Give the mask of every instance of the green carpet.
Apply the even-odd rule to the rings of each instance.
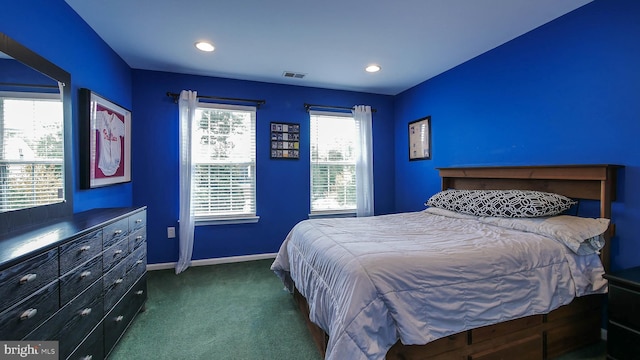
[[[321,358],[297,309],[290,294],[284,290],[281,282],[269,269],[272,259],[210,266],[193,267],[178,275],[172,270],[152,271],[148,273],[148,299],[145,312],[140,313],[110,356],[109,360],[182,359],[197,360],[262,360],[266,359],[289,360],[320,360]],[[606,343],[602,342],[563,356],[557,360],[587,359],[592,360],[606,359]]]
[[[208,359],[258,360],[269,359],[321,359],[302,318],[297,309],[290,294],[284,290],[281,282],[269,269],[273,259],[208,266],[193,267],[178,275],[172,270],[152,271],[148,273],[148,298],[145,311],[138,315],[108,359],[112,360],[151,359]]]

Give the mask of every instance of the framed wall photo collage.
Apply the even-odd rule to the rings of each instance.
[[[271,159],[299,159],[300,155],[300,125],[296,123],[271,122]]]

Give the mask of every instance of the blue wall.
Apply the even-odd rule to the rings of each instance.
[[[179,213],[178,126],[178,106],[165,92],[179,93],[183,89],[195,90],[204,95],[267,100],[257,111],[257,210],[260,220],[255,224],[205,226],[196,228],[193,258],[200,259],[276,252],[290,229],[297,222],[307,218],[309,211],[309,175],[310,171],[309,150],[309,116],[303,106],[304,102],[350,107],[356,104],[367,104],[377,109],[373,116],[375,198],[376,214],[394,212],[393,97],[389,96],[236,80],[140,70],[133,71],[134,102],[133,119],[134,203],[148,206],[149,262],[154,263],[177,261],[177,239],[167,239],[165,227],[176,226]],[[301,124],[301,158],[297,160],[270,160],[270,125],[272,121],[294,122]]]
[[[258,148],[257,168],[258,214],[262,217],[257,224],[200,227],[196,230],[194,259],[276,252],[291,226],[308,215],[309,195],[309,141],[302,143],[301,161],[269,160],[269,121],[301,122],[303,137],[309,133],[308,116],[303,107],[304,102],[344,106],[367,104],[378,109],[374,116],[374,165],[376,214],[394,212],[394,180],[393,97],[388,96],[290,86],[135,70],[130,68],[63,0],[0,0],[0,31],[48,59],[71,74],[74,107],[73,120],[73,139],[79,139],[78,90],[85,87],[132,111],[132,183],[89,190],[79,190],[79,153],[83,151],[75,140],[73,150],[74,212],[96,207],[148,205],[149,263],[177,261],[177,241],[166,237],[166,226],[177,226],[178,210],[178,145],[177,106],[164,94],[168,91],[177,92],[183,89],[193,89],[204,95],[264,99],[268,102],[257,112]]]
[[[396,211],[421,210],[423,202],[441,187],[436,167],[467,165],[504,165],[609,163],[626,165],[619,180],[619,195],[613,215],[618,235],[612,247],[612,268],[617,269],[640,264],[640,208],[640,64],[640,2],[635,0],[597,0],[581,8],[396,96]],[[433,161],[407,162],[407,123],[427,115],[432,117]]]
[[[74,143],[74,211],[97,207],[149,205],[149,259],[151,263],[176,261],[177,241],[166,239],[166,226],[177,226],[178,181],[177,106],[164,94],[191,88],[207,95],[267,99],[267,104],[258,111],[258,210],[261,220],[258,224],[202,227],[197,230],[194,259],[274,252],[293,223],[306,217],[308,210],[308,142],[303,144],[302,159],[297,161],[271,160],[267,151],[268,125],[270,121],[300,122],[304,133],[308,134],[308,117],[302,106],[304,102],[337,105],[370,104],[379,110],[374,116],[376,213],[418,210],[429,196],[439,190],[440,182],[435,168],[454,165],[521,164],[616,163],[627,166],[620,176],[620,194],[613,213],[619,235],[612,247],[613,269],[639,265],[640,243],[635,238],[640,226],[640,172],[638,154],[640,100],[640,41],[640,2],[633,0],[598,0],[394,97],[388,96],[133,70],[99,38],[63,0],[0,0],[0,30],[72,74],[74,140],[78,138],[77,92],[85,86],[133,112],[133,183],[81,191],[78,186],[79,146]],[[407,123],[427,115],[432,115],[433,160],[408,162]]]
[[[0,31],[37,53],[71,74],[73,106],[73,139],[79,139],[78,89],[82,87],[89,88],[98,93],[125,107],[130,108],[132,99],[131,68],[114,52],[97,35],[63,0],[0,0]],[[132,184],[126,184],[90,190],[79,190],[79,152],[83,151],[75,140],[73,148],[73,196],[75,212],[97,207],[107,207],[130,206],[132,202]]]

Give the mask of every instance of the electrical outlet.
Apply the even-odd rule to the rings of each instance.
[[[167,230],[167,237],[170,238],[176,238],[175,227],[168,227]]]

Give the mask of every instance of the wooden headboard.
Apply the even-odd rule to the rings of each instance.
[[[556,193],[575,199],[583,199],[596,200],[600,202],[600,217],[611,218],[611,203],[616,199],[616,177],[618,169],[623,166],[615,165],[602,164],[598,165],[563,165],[541,166],[505,166],[438,168],[442,181],[442,189],[476,189],[499,190],[517,189],[524,190],[535,190]],[[610,240],[614,234],[615,226],[611,224],[605,236],[606,244],[600,253],[605,270],[609,271],[609,252]]]

